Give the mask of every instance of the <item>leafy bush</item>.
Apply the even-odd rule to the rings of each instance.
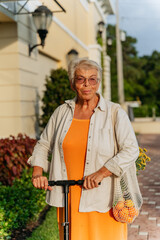
[[[8,137],[10,138],[0,139],[0,170],[1,168],[0,175],[0,183],[1,181],[3,185],[12,185],[13,180],[20,177],[22,172],[22,169],[26,168],[27,170],[29,167],[28,163],[27,165],[27,160],[32,153],[36,140],[30,138],[26,135],[18,134],[17,138],[13,136]]]
[[[40,126],[45,127],[51,115],[56,108],[61,104],[63,104],[66,99],[70,99],[74,97],[75,95],[75,93],[71,90],[69,81],[68,74],[66,70],[62,68],[58,68],[60,69],[52,70],[50,76],[46,78],[46,82],[45,87],[46,85],[46,90],[44,91],[44,95],[42,100],[43,104],[42,108],[43,112],[43,114],[40,120]]]
[[[142,106],[141,106],[137,108],[133,108],[134,116],[137,117],[149,117],[148,106],[146,105]]]
[[[149,105],[143,105],[137,108],[133,108],[135,118],[136,117],[152,117],[153,115],[153,109],[155,109],[155,112],[156,116],[160,116],[160,111],[158,107],[159,106],[153,105],[155,106]]]
[[[33,187],[31,181],[32,169],[28,170],[24,170],[21,179],[15,179],[12,186],[5,186],[1,185],[0,188],[0,239],[11,239],[11,232],[15,229],[21,228],[25,226],[31,219],[37,219],[39,214],[43,209],[46,204],[45,201],[45,191],[39,190]]]

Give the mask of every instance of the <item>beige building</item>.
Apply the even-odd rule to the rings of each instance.
[[[110,59],[106,54],[106,32],[102,32],[103,40],[103,48],[98,44],[96,39],[98,28],[98,23],[102,21],[107,24],[107,14],[114,14],[109,0],[72,0],[58,1],[67,12],[58,12],[53,14],[52,22],[46,39],[44,48],[41,47],[35,48],[32,52],[30,57],[28,44],[32,45],[37,44],[40,40],[37,34],[32,18],[32,14],[15,14],[20,10],[25,1],[14,1],[0,0],[0,137],[6,137],[11,134],[16,135],[19,133],[25,133],[30,136],[34,137],[38,135],[37,117],[40,111],[41,102],[40,99],[43,93],[45,80],[46,75],[50,74],[51,69],[55,69],[61,67],[67,68],[68,60],[68,52],[73,49],[77,51],[79,57],[88,57],[100,63],[101,61],[101,52],[104,52],[104,76],[105,90],[104,97],[110,99]],[[60,7],[52,0],[29,0],[20,13],[33,12],[42,2],[52,11],[60,10]]]

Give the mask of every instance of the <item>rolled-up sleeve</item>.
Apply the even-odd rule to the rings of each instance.
[[[44,171],[47,172],[49,171],[50,163],[48,160],[48,157],[51,152],[52,146],[53,146],[54,128],[54,115],[52,115],[47,125],[41,135],[40,138],[34,148],[34,150],[31,157],[28,160],[28,165],[29,163],[32,167],[34,166],[38,166],[42,168],[43,168]]]
[[[107,161],[104,166],[110,171],[117,176],[121,176],[126,170],[129,167],[135,162],[138,157],[139,153],[138,143],[137,142],[135,134],[130,121],[127,114],[126,113],[123,109],[119,109],[117,113],[117,117],[115,125],[115,132],[119,150],[117,154],[112,158]]]

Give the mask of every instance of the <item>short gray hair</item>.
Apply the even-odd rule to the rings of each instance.
[[[96,69],[98,72],[98,77],[100,82],[102,78],[102,68],[94,61],[87,58],[78,58],[73,60],[72,60],[69,65],[68,67],[68,71],[69,79],[70,83],[74,86],[74,81],[75,73],[77,69],[85,69],[83,68],[92,69]]]

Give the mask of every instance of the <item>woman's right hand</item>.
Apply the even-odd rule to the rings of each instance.
[[[36,175],[34,176],[33,174],[32,179],[32,183],[34,187],[40,189],[44,189],[46,191],[47,190],[51,190],[49,191],[53,190],[51,186],[48,186],[48,182],[47,177],[40,175]]]

